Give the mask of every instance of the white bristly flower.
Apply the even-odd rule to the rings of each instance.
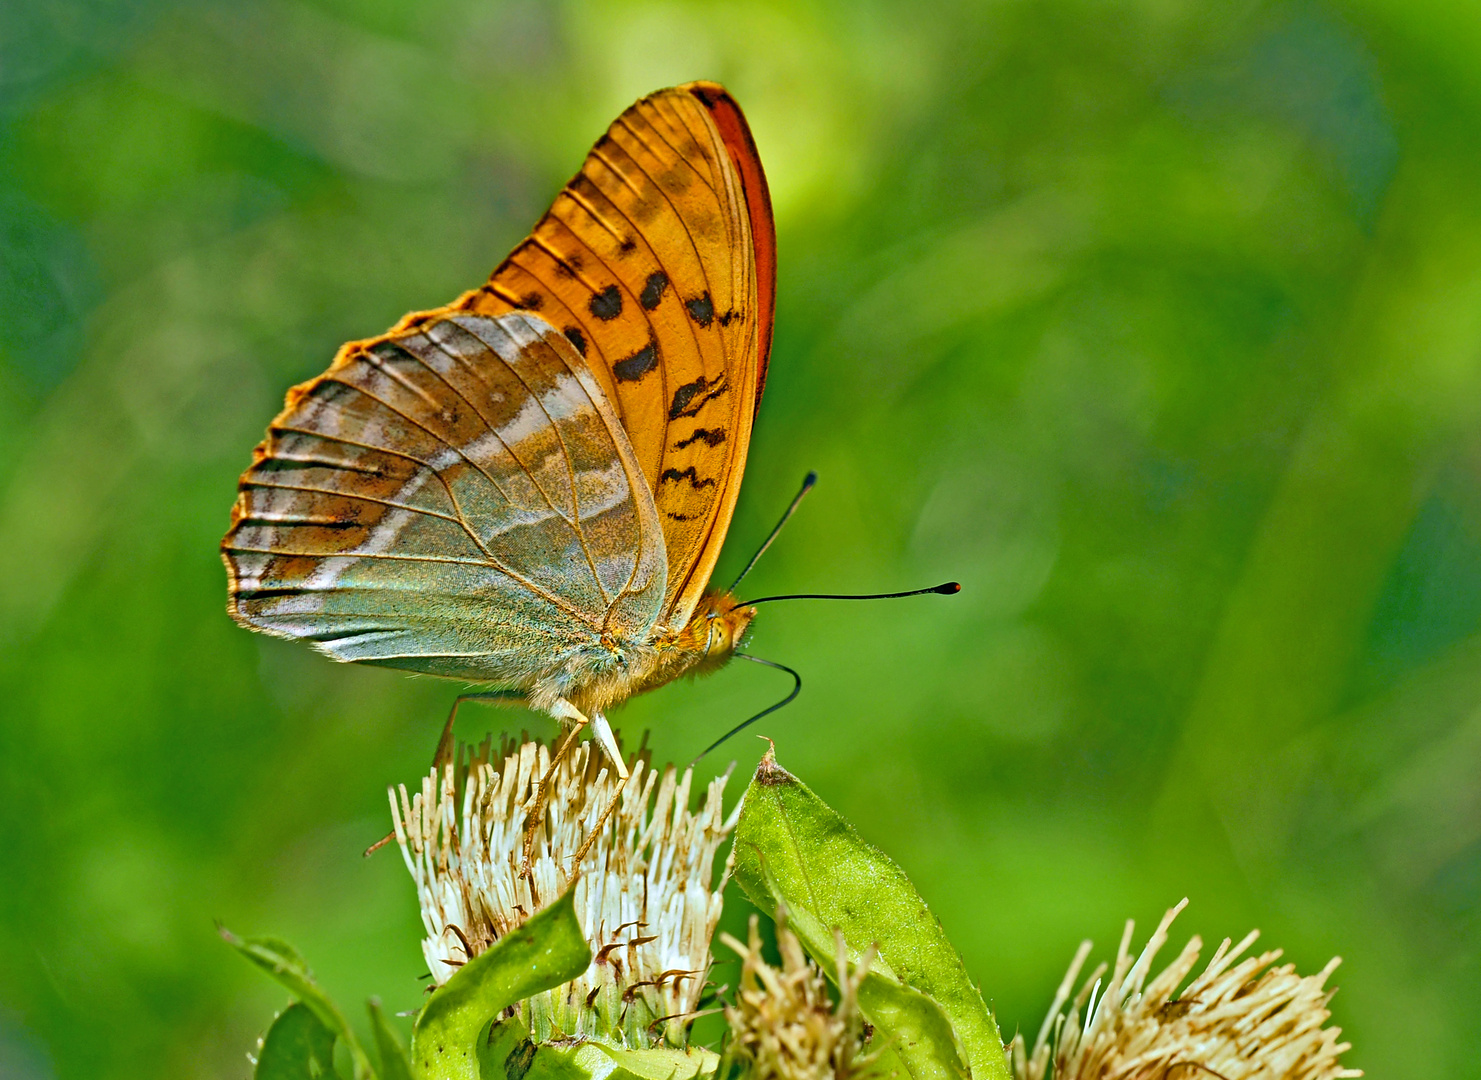
[[[1133,924],[1128,920],[1108,982],[1104,963],[1091,972],[1072,1001],[1069,996],[1090,951],[1090,942],[1082,942],[1029,1055],[1020,1035],[1010,1044],[1015,1080],[1331,1080],[1362,1076],[1361,1071],[1342,1068],[1339,1058],[1350,1046],[1339,1041],[1340,1029],[1324,1026],[1331,1016],[1327,1006],[1334,992],[1324,986],[1340,961],[1336,957],[1316,975],[1301,977],[1291,964],[1272,966],[1282,955],[1278,949],[1239,959],[1259,937],[1254,930],[1235,946],[1224,939],[1203,972],[1179,993],[1178,989],[1197,963],[1203,942],[1195,935],[1171,964],[1148,981],[1154,958],[1168,939],[1170,924],[1188,903],[1186,899],[1168,912],[1134,963],[1130,951]]]
[[[729,862],[715,881],[715,857],[739,814],[724,817],[721,798],[729,773],[710,783],[698,811],[689,809],[692,772],[654,771],[646,753],[636,755],[618,805],[577,866],[571,865],[621,784],[589,743],[575,745],[551,780],[543,827],[537,830],[528,873],[522,872],[526,816],[552,751],[545,742],[503,743],[496,754],[487,740],[467,761],[428,773],[419,793],[409,796],[404,785],[390,792],[396,837],[416,885],[426,932],[422,948],[435,985],[562,894],[575,876],[575,909],[595,958],[584,975],[523,1005],[536,1040],[595,1036],[623,1046],[683,1045],[708,976],[711,939],[719,919]]]

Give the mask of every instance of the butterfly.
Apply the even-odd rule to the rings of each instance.
[[[229,578],[229,613],[240,625],[275,636],[303,639],[332,658],[500,686],[563,722],[592,729],[625,777],[605,712],[633,695],[721,665],[732,655],[755,609],[708,585],[735,508],[771,346],[776,278],[775,232],[766,179],[744,113],[722,86],[698,82],[649,94],[618,116],[536,226],[482,285],[441,308],[408,314],[384,335],[343,345],[325,373],[292,389],[243,476],[222,551]]]

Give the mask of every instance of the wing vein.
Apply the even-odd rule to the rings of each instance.
[[[359,358],[364,360],[373,367],[400,385],[408,392],[419,398],[435,413],[441,412],[442,406],[437,400],[388,365],[370,349],[365,349],[360,354]]]
[[[638,544],[627,579],[615,597],[608,597],[608,617],[624,595],[628,594],[643,563],[644,545],[647,541],[642,525],[640,512],[637,525]],[[552,354],[560,364],[570,372],[595,412],[600,416],[601,410],[585,382],[557,350],[551,349]],[[640,496],[638,485],[645,483],[640,471],[637,477],[631,475],[626,460],[619,454],[630,491],[635,503]],[[626,438],[625,433],[610,432],[614,440],[619,437]],[[604,597],[607,591],[603,588]]]
[[[675,159],[684,162],[709,190],[713,196],[715,193],[713,184],[696,169],[689,165],[687,159],[649,122],[649,128],[664,144],[672,153]],[[664,156],[656,151],[649,141],[635,128],[622,117],[617,122],[631,134],[653,157],[661,160]],[[645,174],[658,186],[656,179],[644,170]]]
[[[595,293],[600,291],[582,271],[573,267],[554,249],[536,234],[532,234],[530,240],[554,260],[559,266],[564,267],[568,273],[590,291]],[[520,265],[528,272],[528,268]]]
[[[403,417],[410,424],[418,428],[437,441],[448,448],[478,473],[483,476],[498,490],[502,490],[490,474],[460,448],[452,445],[425,426],[393,405],[387,402],[363,388],[355,386],[335,376],[327,381],[334,381],[340,385],[345,386],[361,394],[370,400],[378,402],[392,412]],[[532,581],[507,569],[486,547],[475,535],[474,540],[478,545],[488,556],[492,566],[524,585],[532,591],[549,599],[545,591],[536,586]],[[564,515],[550,502],[548,497],[540,487],[537,481],[531,476],[532,481],[545,499],[553,512],[565,520]],[[561,601],[553,601],[561,608],[579,616],[575,609]],[[511,450],[511,454],[520,465],[523,470],[529,475],[529,471]],[[492,433],[503,443],[502,439],[496,431]],[[433,473],[441,474],[434,468]],[[514,372],[517,379],[518,372]],[[591,622],[583,618],[582,621]],[[511,501],[510,505],[514,505]]]
[[[557,441],[561,446],[570,482],[574,521],[568,520],[554,504],[538,480],[499,432],[489,417],[455,385],[411,349],[402,349],[469,407],[483,422],[485,429],[497,440],[528,478],[552,512],[572,528],[587,560],[594,582],[605,600],[610,601],[591,554],[580,521],[580,502],[575,480],[575,473],[565,441],[548,410],[518,372],[500,357],[506,369],[521,383],[527,394],[541,408]],[[492,393],[493,389],[472,364],[428,334],[422,334],[424,340],[468,372]],[[492,345],[463,323],[455,323],[465,332],[481,343],[495,356],[499,355]],[[496,563],[496,558],[464,520],[463,525],[476,544]],[[449,484],[443,478],[443,484],[462,520],[463,512]],[[464,460],[471,460],[459,451]],[[513,504],[505,494],[506,503]]]
[[[506,364],[507,369],[521,382],[526,391],[541,409],[561,449],[567,470],[574,520],[569,523],[581,547],[594,581],[604,600],[610,604],[611,600],[597,570],[595,561],[590,550],[581,521],[579,489],[576,480],[576,473],[568,445],[558,426],[538,394],[534,393],[522,375],[511,365]],[[497,355],[492,345],[470,328],[463,328]],[[536,337],[542,347],[550,351],[555,352],[543,339],[543,334]],[[539,488],[539,482],[526,470],[533,483]],[[578,386],[581,380],[576,379]],[[501,325],[499,331],[504,332]]]
[[[442,556],[402,553],[342,551],[304,552],[285,552],[279,549],[250,547],[223,543],[223,550],[242,554],[260,554],[278,557],[334,559],[363,559],[370,558],[400,561],[443,563],[491,568],[507,574],[503,567],[493,566],[482,560]],[[510,578],[517,577],[509,573]],[[356,586],[363,589],[367,586]]]
[[[395,509],[401,509],[458,524],[467,530],[467,524],[458,516],[443,513],[390,499],[367,495],[348,490],[339,490],[302,485],[268,483],[257,480],[247,480],[242,486],[272,490],[296,491],[313,494],[321,494],[375,504]],[[477,540],[470,532],[470,538]]]
[[[431,463],[415,456],[384,446],[370,444],[318,431],[293,426],[276,424],[269,430],[301,435],[397,457],[412,463],[436,478],[441,485],[458,514],[458,520],[473,542],[489,559],[488,565],[503,569],[501,564],[465,519],[461,505],[446,477]],[[514,505],[508,495],[493,477],[475,467],[486,478],[508,505]],[[433,434],[433,438],[446,445],[446,441]],[[380,401],[371,395],[365,394],[373,400]],[[558,513],[552,505],[551,512]]]
[[[465,462],[476,472],[487,480],[494,489],[500,493],[511,506],[515,505],[494,477],[476,461],[468,456],[462,448],[452,445],[430,428],[393,404],[363,388],[333,376],[332,380],[357,392],[370,400],[378,403],[394,414],[401,417],[414,427],[419,429],[441,445],[445,446]],[[560,513],[546,498],[552,512],[563,517]],[[433,472],[441,473],[430,463],[426,463],[426,467],[431,468]],[[528,474],[521,461],[521,467]],[[497,432],[492,432],[498,438]],[[511,451],[511,455],[518,459]]]
[[[521,298],[509,292],[506,287],[497,281],[497,269],[483,288],[488,291],[493,292],[510,305],[517,308],[522,302]]]

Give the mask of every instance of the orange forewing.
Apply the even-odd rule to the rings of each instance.
[[[449,306],[495,315],[519,308],[537,313],[574,343],[616,410],[655,497],[667,548],[666,624],[685,624],[709,581],[734,510],[771,342],[775,287],[775,238],[769,196],[758,156],[743,114],[724,89],[712,83],[695,83],[649,95],[618,117],[527,239],[497,268],[485,286]]]

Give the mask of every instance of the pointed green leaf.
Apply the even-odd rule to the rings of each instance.
[[[1008,1080],[1007,1063],[997,1025],[937,920],[898,865],[859,836],[855,830],[802,783],[777,764],[773,750],[767,750],[748,789],[735,835],[736,879],[749,898],[764,911],[786,904],[800,938],[826,971],[833,967],[831,928],[838,926],[855,958],[873,944],[879,949],[872,971],[929,997],[943,1012],[962,1047],[974,1080]],[[879,998],[877,1004],[914,1028],[889,1033],[901,1039],[922,1037],[932,1027],[919,1013]],[[861,1001],[861,1006],[878,1028],[887,1026]]]
[[[367,1003],[371,1026],[381,1065],[379,1080],[413,1080],[407,1055],[395,1033],[391,1028],[382,1010],[379,999],[372,998]]]
[[[255,1080],[322,1080],[333,1077],[333,1054],[335,1035],[306,1004],[300,1001],[292,1004],[277,1017],[264,1039],[254,1074]]]
[[[413,1075],[428,1080],[478,1080],[477,1042],[484,1028],[504,1009],[539,992],[558,986],[584,973],[593,958],[575,915],[573,893],[570,889],[561,898],[469,962],[430,996],[414,1025],[411,1054]]]
[[[344,1017],[315,981],[302,956],[289,943],[270,937],[241,939],[222,926],[220,932],[222,937],[250,961],[264,970],[287,989],[319,1019],[321,1023],[343,1042],[351,1057],[356,1080],[371,1080],[374,1074],[367,1056]]]

